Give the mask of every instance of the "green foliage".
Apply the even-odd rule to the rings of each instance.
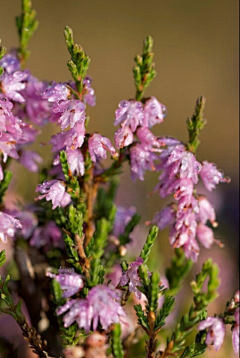
[[[0,41],[0,61],[2,59],[6,52],[6,48],[3,46],[1,46],[1,39]],[[4,70],[0,65],[0,76],[3,74]]]
[[[123,358],[124,356],[121,339],[120,337],[121,335],[121,327],[119,323],[115,323],[114,326],[113,330],[111,332],[111,349],[112,353],[115,358]]]
[[[67,191],[71,196],[71,198],[75,201],[77,200],[75,199],[80,199],[80,187],[78,182],[77,177],[73,176],[70,169],[68,164],[66,152],[62,150],[59,156],[62,168],[63,173],[66,180],[67,186]]]
[[[187,347],[185,349],[180,357],[181,358],[192,358],[201,355],[206,351],[207,347],[206,343],[205,345],[206,333],[204,332],[199,332],[196,336],[195,341],[194,343]]]
[[[2,181],[0,181],[0,204],[2,203],[4,195],[5,195],[6,190],[7,190],[11,180],[12,176],[12,172],[8,170],[7,170],[5,171],[4,172],[4,177]]]
[[[18,51],[18,56],[23,67],[25,63],[25,62],[29,56],[30,52],[28,49],[28,44],[30,40],[38,26],[38,21],[34,18],[36,18],[36,11],[32,9],[32,5],[31,0],[22,0],[22,13],[20,16],[16,17],[16,23],[18,31],[20,42],[20,47]]]
[[[62,341],[62,346],[64,347],[73,346],[77,344],[79,340],[80,336],[76,337],[77,332],[79,329],[77,323],[73,323],[70,327],[66,328],[65,328],[62,326],[60,326],[61,335]]]
[[[83,81],[86,76],[90,63],[90,59],[89,57],[80,45],[74,44],[73,33],[72,29],[67,26],[66,26],[64,31],[65,39],[68,49],[69,52],[71,56],[71,59],[67,64],[70,71],[74,80],[75,80],[77,89],[79,94],[82,94],[83,90]]]
[[[67,262],[71,264],[75,269],[78,273],[82,274],[83,273],[82,270],[79,260],[79,258],[75,242],[72,239],[69,235],[65,235],[64,238],[65,245],[66,251],[68,257]]]
[[[102,284],[103,282],[104,273],[105,273],[103,266],[101,264],[101,257],[102,257],[104,253],[104,249],[107,243],[107,238],[109,230],[109,223],[105,218],[101,218],[103,219],[97,221],[96,226],[96,230],[93,237],[94,243],[91,244],[94,249],[92,252],[92,257],[90,263],[90,268],[89,272],[90,276],[87,280],[87,284],[89,288],[96,286],[98,284]]]
[[[143,52],[142,56],[138,55],[135,58],[136,65],[133,67],[133,71],[136,89],[136,98],[137,100],[141,100],[144,93],[144,92],[156,75],[155,66],[153,62],[153,57],[154,55],[152,51],[153,45],[153,40],[149,35],[145,40],[143,46]]]
[[[144,312],[141,305],[139,303],[138,305],[134,305],[134,307],[136,314],[138,318],[138,324],[144,328],[144,330],[148,332],[149,330],[149,325],[147,317]]]
[[[116,212],[116,206],[114,203],[114,201],[119,182],[116,180],[112,180],[109,184],[107,191],[103,188],[101,186],[98,190],[95,207],[95,216],[96,220],[98,220],[103,217],[107,219],[109,222],[112,228],[114,223]]]
[[[165,301],[156,318],[154,330],[157,331],[163,326],[165,325],[165,320],[168,316],[170,313],[173,307],[175,300],[175,298],[171,296],[166,296]]]
[[[156,238],[158,238],[157,237],[159,230],[157,226],[153,226],[150,230],[145,244],[140,254],[140,256],[144,261],[145,263],[147,260],[149,255]]]
[[[176,249],[175,252],[175,256],[172,258],[171,267],[167,268],[166,272],[166,276],[168,280],[169,284],[169,290],[167,291],[167,295],[176,295],[176,294],[181,288],[184,281],[186,277],[190,271],[193,265],[193,261],[186,259],[184,252],[182,249]]]
[[[196,152],[196,150],[200,143],[199,136],[201,131],[204,127],[206,123],[206,121],[203,117],[203,112],[205,107],[205,103],[206,101],[205,97],[202,96],[197,99],[195,110],[195,111],[192,117],[187,119],[187,124],[189,135],[189,137],[188,150],[194,153]]]
[[[6,261],[6,255],[5,250],[2,250],[0,253],[0,268]]]
[[[81,238],[83,234],[83,216],[81,212],[78,212],[76,208],[72,205],[70,205],[68,209],[68,215],[69,219],[67,228],[73,235],[78,234]]]
[[[180,323],[176,327],[175,331],[172,335],[171,340],[168,339],[168,344],[170,340],[174,342],[172,352],[176,352],[185,348],[186,337],[191,333],[196,325],[207,317],[207,313],[206,309],[209,303],[213,301],[217,296],[217,289],[219,285],[218,273],[218,269],[217,265],[213,263],[211,259],[208,259],[203,265],[201,272],[196,276],[196,280],[191,283],[191,285],[194,295],[194,304],[191,305],[188,313],[183,316]],[[203,348],[198,341],[196,345],[188,348],[186,352],[190,352],[190,348],[193,350],[193,354],[195,354],[194,352]],[[202,291],[204,282],[208,279],[209,279],[207,288],[207,292]],[[191,357],[195,357],[192,354]]]

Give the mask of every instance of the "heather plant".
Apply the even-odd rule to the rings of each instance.
[[[90,58],[83,48],[74,42],[72,30],[67,26],[64,31],[65,39],[70,58],[67,64],[73,80],[61,83],[40,81],[26,69],[26,62],[29,55],[29,41],[37,27],[36,15],[29,0],[22,0],[22,14],[16,20],[19,37],[19,48],[6,53],[4,46],[0,48],[0,236],[2,242],[11,242],[13,247],[13,257],[19,277],[12,281],[9,275],[0,279],[1,312],[12,316],[20,327],[23,335],[35,354],[41,357],[99,357],[133,357],[164,358],[170,357],[189,358],[202,355],[211,345],[217,352],[223,344],[226,326],[231,326],[233,349],[237,355],[239,343],[239,291],[229,293],[229,301],[222,313],[216,312],[213,317],[207,314],[208,305],[218,297],[219,276],[218,267],[211,258],[207,259],[191,284],[191,304],[180,319],[168,324],[179,292],[189,282],[185,280],[201,254],[200,244],[207,249],[216,244],[222,248],[223,244],[214,237],[214,229],[217,225],[215,210],[207,197],[198,192],[197,185],[200,179],[210,193],[219,184],[231,181],[214,164],[205,160],[201,162],[196,157],[200,134],[206,123],[204,116],[205,99],[202,95],[197,100],[193,116],[186,121],[190,140],[186,143],[169,136],[155,136],[150,129],[162,123],[167,115],[167,108],[154,97],[144,97],[145,90],[156,76],[155,66],[153,62],[153,39],[149,36],[144,40],[142,55],[136,55],[133,73],[136,89],[135,97],[121,101],[115,112],[115,130],[114,143],[102,134],[88,132],[89,117],[87,113],[88,107],[96,104],[95,93],[88,72]],[[143,180],[147,171],[159,171],[158,182],[154,190],[162,198],[171,197],[170,204],[149,219],[149,233],[139,254],[130,261],[128,254],[132,240],[132,233],[141,220],[135,208],[116,207],[115,199],[124,163],[130,164],[131,180]],[[12,160],[16,160],[32,172],[39,172],[39,181],[35,202],[8,211],[5,195],[13,174],[8,168]],[[169,242],[172,248],[172,257],[164,274],[159,275],[159,270],[151,271],[149,263],[153,248],[159,238],[159,232],[169,226]],[[26,148],[34,142],[42,127],[50,123],[55,123],[60,131],[49,139],[52,155],[50,164],[46,165],[39,154]],[[0,255],[0,266],[4,265],[6,257],[4,249]],[[21,306],[24,300],[30,320],[26,318]],[[16,303],[12,298],[15,291],[21,299]],[[166,344],[159,344],[164,339]]]

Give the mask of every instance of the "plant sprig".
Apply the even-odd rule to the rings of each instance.
[[[16,23],[18,31],[20,43],[20,46],[18,50],[18,55],[20,62],[23,68],[25,65],[25,63],[28,58],[30,54],[30,52],[28,48],[28,45],[30,40],[37,28],[39,23],[36,19],[36,11],[32,8],[32,4],[31,0],[22,0],[22,11],[21,15],[16,17]]]

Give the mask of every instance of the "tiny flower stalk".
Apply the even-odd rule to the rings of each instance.
[[[18,31],[20,42],[20,46],[18,50],[18,55],[22,68],[26,67],[25,66],[25,63],[28,58],[30,54],[30,52],[28,48],[28,44],[31,38],[36,30],[38,26],[38,21],[35,19],[36,15],[36,11],[32,8],[32,4],[31,0],[22,0],[22,13],[20,16],[16,17],[16,23]]]

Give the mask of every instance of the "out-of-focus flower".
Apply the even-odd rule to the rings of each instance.
[[[21,153],[19,160],[19,162],[29,170],[29,171],[34,172],[38,172],[39,169],[38,164],[41,164],[43,161],[42,157],[37,153],[33,151],[25,150],[24,149]]]
[[[66,358],[81,358],[85,357],[85,352],[83,348],[84,347],[76,346],[70,346],[72,347],[67,347],[63,349],[63,353]]]
[[[96,98],[94,94],[95,92],[93,88],[91,87],[92,79],[90,76],[86,76],[84,80],[83,79],[83,83],[85,87],[84,90],[85,88],[84,102],[91,106],[95,106],[96,104]]]
[[[129,285],[129,291],[134,293],[138,299],[141,299],[142,294],[141,291],[138,290],[137,286],[142,286],[138,272],[139,266],[143,264],[143,259],[139,257],[134,261],[134,262],[130,264],[126,272],[124,272],[120,280],[119,285],[122,286]]]
[[[42,226],[39,226],[35,229],[33,234],[30,240],[30,245],[35,247],[38,248],[43,247],[46,251],[51,248],[53,247],[57,247],[63,249],[64,247],[64,242],[62,236],[61,230],[59,228],[53,221],[49,221],[48,223]]]
[[[101,158],[106,159],[107,157],[107,150],[112,154],[110,155],[114,155],[116,152],[115,148],[112,146],[111,142],[108,138],[104,137],[97,133],[95,133],[89,138],[88,143],[89,151],[92,161],[95,162],[97,161],[97,158]]]
[[[144,108],[144,115],[143,126],[146,127],[150,128],[155,125],[163,122],[163,120],[166,115],[166,107],[158,101],[155,97],[152,97],[145,103]]]
[[[136,215],[136,208],[134,207],[133,206],[126,209],[127,208],[122,207],[118,206],[120,207],[117,207],[117,211],[115,217],[114,225],[113,230],[113,235],[118,238],[120,235],[124,233],[126,225],[129,223],[132,218],[135,213]]]
[[[86,342],[85,340],[86,349],[86,353],[85,358],[107,358],[106,351],[106,350],[108,346],[106,343],[107,339],[106,335],[102,334],[98,332],[94,332],[94,333],[87,337]]]
[[[15,234],[17,229],[21,229],[22,227],[22,226],[19,220],[15,218],[11,215],[7,214],[3,212],[0,212],[0,240],[5,243],[7,242],[7,238],[9,237],[13,238]]]
[[[12,111],[13,105],[4,95],[0,94],[0,136],[5,130],[5,132],[7,131],[6,124],[7,121],[10,116],[12,116]]]
[[[26,88],[26,83],[20,82],[27,79],[28,75],[27,73],[21,71],[17,71],[13,73],[13,74],[5,76],[4,77],[2,81],[2,90],[8,98],[17,102],[23,103],[25,100],[22,94],[18,93]]]
[[[115,120],[114,125],[116,126],[120,124],[123,126],[128,126],[132,130],[130,131],[135,132],[138,126],[142,124],[144,119],[143,106],[141,102],[135,101],[134,100],[128,101],[124,100],[119,103],[119,107],[115,112]]]
[[[48,201],[52,201],[52,205],[53,211],[57,206],[63,207],[67,206],[70,202],[71,200],[71,196],[67,193],[65,191],[65,187],[64,182],[57,180],[52,180],[50,181],[44,181],[43,184],[39,184],[36,189],[36,192],[39,192],[44,195],[37,196],[36,200],[40,200],[44,198]]]
[[[26,111],[29,118],[32,122],[36,124],[41,126],[45,125],[48,121],[48,119],[50,112],[50,105],[47,100],[42,98],[42,93],[46,88],[47,84],[30,75],[29,75],[25,90],[24,95],[26,102]]]
[[[22,228],[19,233],[19,237],[20,236],[26,239],[29,239],[33,233],[38,224],[38,221],[36,217],[33,213],[33,212],[26,210],[22,211],[18,211],[14,216],[18,219],[19,219],[22,226]]]
[[[20,63],[15,53],[8,53],[10,54],[6,54],[0,61],[0,65],[5,71],[8,75],[12,74],[13,72],[18,71],[21,69]]]
[[[78,292],[84,287],[84,283],[81,275],[78,274],[73,271],[68,270],[70,269],[64,269],[62,268],[58,270],[58,274],[54,274],[50,272],[47,272],[46,276],[53,278],[59,283],[61,288],[64,291],[61,297],[68,298],[72,296]]]
[[[213,343],[215,351],[219,350],[223,342],[225,334],[225,326],[222,319],[220,318],[212,317],[208,317],[207,319],[201,322],[200,323],[198,327],[199,330],[203,330],[208,329],[207,337],[205,343],[209,346]]]
[[[239,351],[239,308],[237,308],[234,313],[234,316],[236,323],[232,328],[232,341],[234,352],[237,354]]]
[[[69,327],[75,320],[79,327],[84,329],[87,334],[90,331],[91,325],[91,322],[94,332],[97,328],[99,322],[103,329],[107,329],[111,324],[115,323],[119,323],[122,317],[126,315],[122,307],[120,306],[118,293],[103,285],[97,285],[90,290],[86,299],[75,299],[67,301],[67,303],[57,309],[57,315],[60,315],[64,313],[69,310],[69,312],[65,315],[63,319],[65,327]]]
[[[153,171],[155,170],[154,160],[158,159],[155,153],[154,153],[146,146],[142,144],[135,144],[137,145],[133,145],[130,149],[131,169],[131,176],[132,180],[136,180],[138,177],[138,179],[143,181],[144,179],[144,175],[146,170]]]

